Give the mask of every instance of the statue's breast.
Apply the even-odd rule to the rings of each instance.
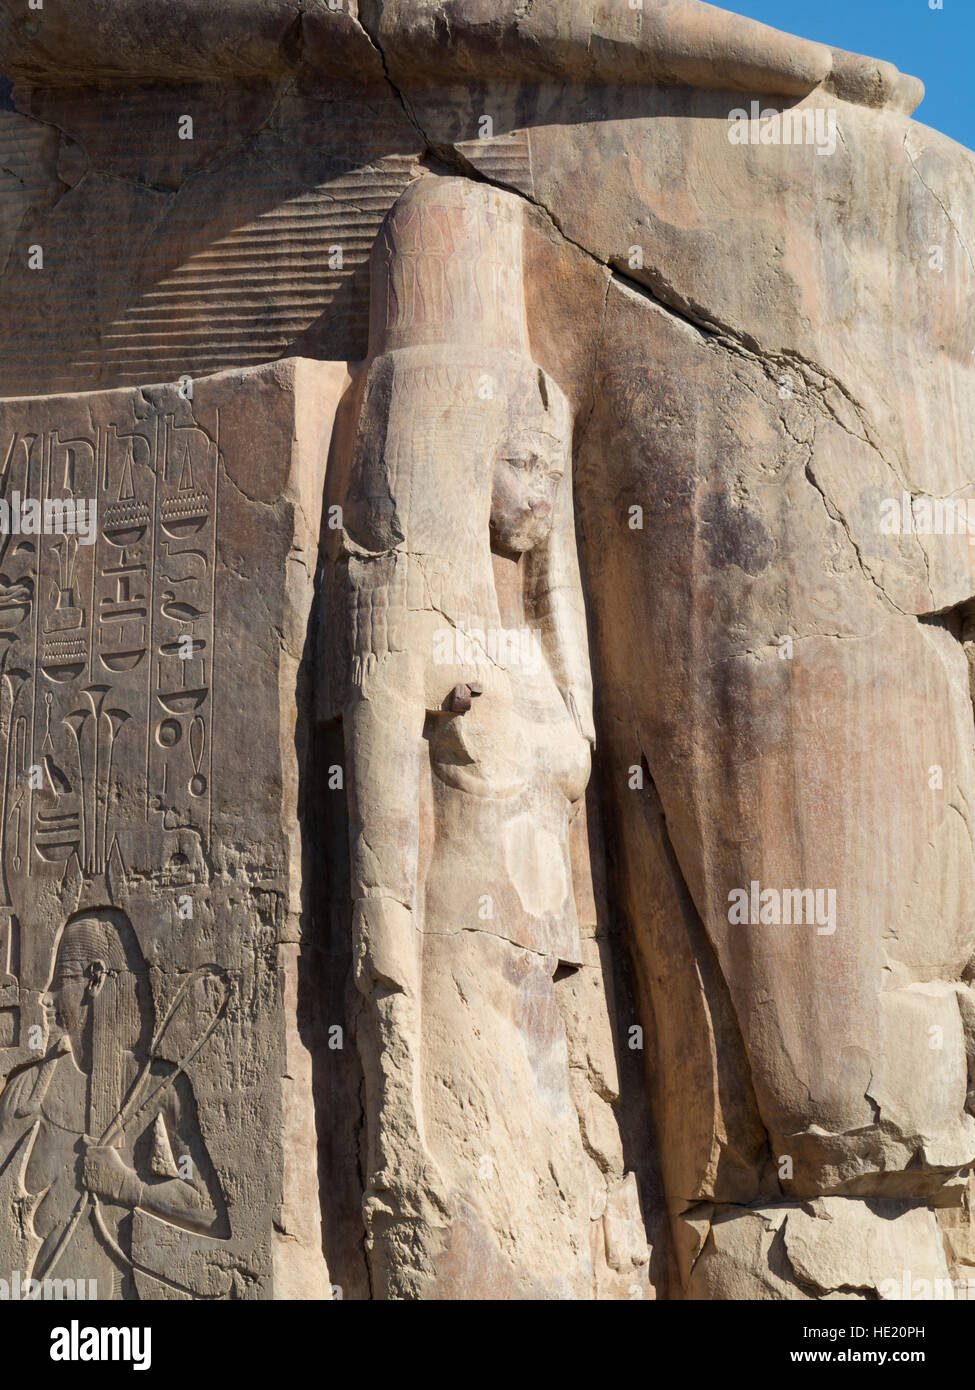
[[[433,717],[429,724],[428,735],[431,763],[435,776],[446,785],[474,796],[498,799],[517,797],[531,778],[531,746],[522,728],[522,722],[511,709],[487,697],[477,700],[467,713]]]
[[[434,783],[432,854],[424,875],[424,932],[455,932],[461,924],[495,933],[531,950],[576,964],[579,958],[578,926],[573,898],[568,835],[569,804],[583,794],[589,776],[590,746],[577,732],[556,690],[559,706],[551,705],[541,719],[539,709],[480,698],[462,715],[432,716],[427,732]]]
[[[472,795],[500,799],[516,798],[528,787],[559,793],[570,804],[582,796],[590,778],[590,744],[579,734],[553,682],[513,683],[514,704],[499,701],[489,693],[476,699],[467,713],[432,716],[426,728],[432,768],[439,781]]]

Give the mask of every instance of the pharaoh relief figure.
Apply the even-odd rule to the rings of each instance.
[[[610,1122],[609,1154],[595,1172],[570,1074],[569,1044],[557,995],[562,983],[588,962],[602,991],[602,978],[582,938],[575,892],[588,874],[584,805],[593,739],[591,676],[573,521],[570,405],[556,382],[531,358],[522,281],[523,202],[515,197],[465,180],[427,177],[410,187],[389,214],[373,249],[370,351],[355,394],[354,434],[344,467],[343,530],[331,577],[328,652],[346,650],[345,669],[327,671],[332,713],[343,721],[348,787],[355,980],[362,1000],[357,1029],[366,1093],[364,1222],[374,1296],[397,1298],[577,1298],[642,1296],[648,1258],[634,1183],[619,1182],[629,1249],[616,1292],[598,1292],[605,1242],[593,1239],[593,1216],[606,1206],[606,1172],[622,1177],[618,1135]]]
[[[158,1029],[154,1029],[154,1012],[145,960],[130,920],[118,909],[88,907],[73,913],[58,936],[48,989],[43,999],[46,1035],[36,1061],[13,1070],[0,1093],[0,1190],[22,1217],[24,1279],[65,1281],[94,1299],[207,1295],[203,1284],[195,1288],[181,1268],[175,1275],[168,1259],[140,1258],[146,1240],[133,1242],[133,1214],[164,1223],[178,1239],[181,1232],[219,1242],[229,1234],[225,1199],[201,1133],[195,1096],[182,1067],[159,1058],[163,1037],[191,1029],[190,1052],[199,1052],[224,1015],[225,991],[222,979],[209,969],[188,974]]]

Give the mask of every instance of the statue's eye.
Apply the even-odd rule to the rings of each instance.
[[[526,470],[531,466],[531,462],[530,458],[520,456],[518,457],[509,457],[505,460],[510,467],[521,470]]]

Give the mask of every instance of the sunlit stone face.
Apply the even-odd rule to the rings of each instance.
[[[565,445],[553,435],[539,431],[526,431],[503,443],[496,459],[493,484],[490,524],[492,540],[499,549],[516,554],[532,550],[546,539],[551,532],[557,490],[565,468]]]

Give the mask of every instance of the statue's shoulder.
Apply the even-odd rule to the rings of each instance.
[[[45,1075],[45,1070],[55,1065],[48,1059],[38,1059],[21,1066],[7,1076],[0,1091],[0,1128],[28,1116],[37,1108],[34,1102],[34,1098]]]

